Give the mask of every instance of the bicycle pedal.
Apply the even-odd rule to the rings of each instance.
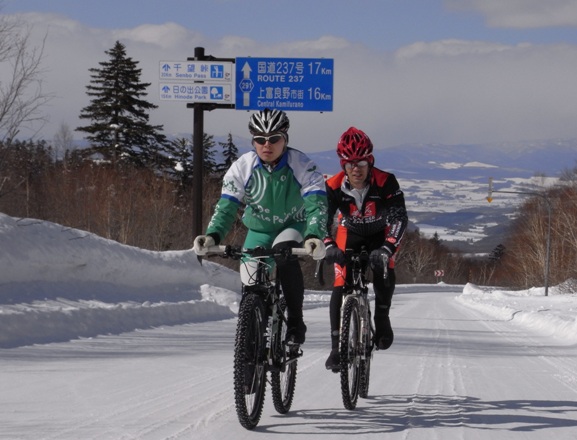
[[[295,359],[300,357],[303,355],[303,351],[300,349],[300,345],[298,344],[287,344],[289,350],[288,351],[288,358],[291,359]]]

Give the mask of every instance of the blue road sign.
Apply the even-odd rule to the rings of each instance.
[[[235,109],[240,110],[260,110],[266,108],[271,108],[288,111],[333,111],[333,83],[334,63],[333,59],[287,58],[236,58],[236,88]]]

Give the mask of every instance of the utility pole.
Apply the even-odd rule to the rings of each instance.
[[[520,194],[536,196],[540,197],[545,200],[548,212],[547,238],[546,241],[546,255],[544,273],[544,280],[545,296],[548,296],[549,280],[550,264],[551,242],[551,221],[552,207],[550,199],[544,194],[539,192],[523,191],[517,191],[495,190],[493,188],[493,178],[489,177],[489,191],[487,199],[489,203],[493,201],[492,194],[495,193],[501,193]]]

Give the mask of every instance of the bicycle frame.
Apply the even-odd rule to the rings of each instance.
[[[346,301],[354,301],[358,302],[360,310],[362,331],[359,335],[359,343],[361,343],[363,338],[368,334],[371,335],[375,332],[370,318],[370,302],[368,298],[368,288],[366,278],[366,273],[368,266],[369,258],[368,253],[363,249],[360,253],[356,254],[349,249],[344,253],[348,262],[347,267],[347,271],[351,270],[351,279],[350,283],[345,284],[345,290],[343,298],[343,302],[341,308],[341,329],[343,316],[342,311]],[[362,359],[366,359],[365,351],[363,352]]]

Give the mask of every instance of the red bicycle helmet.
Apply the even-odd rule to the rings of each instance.
[[[373,149],[373,145],[369,137],[362,131],[354,127],[351,127],[343,133],[337,145],[337,154],[341,160],[341,166],[344,166],[344,163],[362,160],[367,160],[372,167],[374,162],[374,158],[372,154]]]

